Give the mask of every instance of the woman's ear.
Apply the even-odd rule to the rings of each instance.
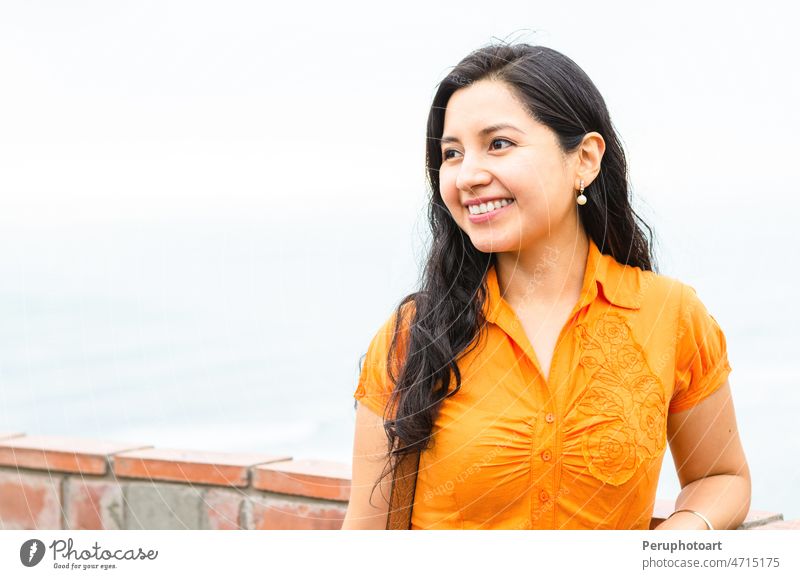
[[[576,172],[584,179],[584,186],[587,187],[596,177],[600,173],[601,162],[605,149],[605,142],[602,136],[596,132],[590,132],[585,135],[578,151]]]

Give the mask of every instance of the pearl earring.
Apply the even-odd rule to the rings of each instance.
[[[587,198],[584,194],[584,182],[582,179],[580,182],[580,193],[576,200],[579,205],[585,205],[587,202]]]

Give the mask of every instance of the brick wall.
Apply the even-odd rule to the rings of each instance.
[[[327,461],[293,460],[288,456],[204,452],[155,448],[145,444],[124,444],[87,439],[22,435],[18,433],[0,433],[0,529],[340,529],[346,511],[351,474],[349,465]]]
[[[290,457],[257,454],[219,453],[157,448],[144,444],[110,442],[83,438],[36,436],[0,432],[0,529],[340,529],[345,515],[350,489],[350,465],[320,460],[294,460]],[[781,514],[752,510],[741,529],[800,528],[800,521],[784,521]],[[672,512],[675,501],[657,501],[652,524],[657,523]]]

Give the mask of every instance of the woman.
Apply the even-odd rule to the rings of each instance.
[[[743,522],[750,504],[750,474],[739,439],[728,380],[729,369],[724,334],[690,286],[654,272],[649,229],[631,209],[625,157],[601,95],[582,69],[567,57],[549,48],[523,44],[485,47],[468,55],[439,86],[431,107],[427,128],[427,168],[432,194],[429,215],[433,236],[421,290],[406,297],[372,340],[359,379],[351,497],[343,529],[386,528],[393,469],[418,452],[419,465],[410,524],[411,529],[649,529],[661,465],[668,441],[682,487],[674,512],[658,529],[735,529]]]

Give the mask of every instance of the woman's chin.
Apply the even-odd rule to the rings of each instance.
[[[471,238],[472,243],[478,251],[485,253],[497,253],[510,251],[514,250],[513,244],[505,240],[500,240],[482,236],[479,238]]]

